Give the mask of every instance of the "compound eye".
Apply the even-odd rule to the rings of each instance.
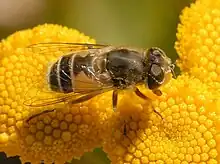
[[[157,88],[162,84],[164,80],[165,74],[163,70],[160,66],[156,64],[152,64],[148,73],[148,78],[147,80],[148,88],[152,90],[152,89],[156,89]]]

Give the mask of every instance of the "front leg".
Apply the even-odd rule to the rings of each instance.
[[[145,99],[150,99],[142,93],[135,85],[133,88],[136,95],[140,97],[141,98],[147,100]]]
[[[158,89],[154,90],[153,89],[153,93],[157,95],[157,96],[161,96],[162,94],[162,92]]]
[[[134,90],[135,94],[141,98],[146,100],[149,99],[146,95],[145,95],[135,86],[134,85]],[[160,116],[163,121],[163,117],[162,116],[157,110],[153,109],[154,113],[155,113]],[[160,91],[159,89],[158,91]]]

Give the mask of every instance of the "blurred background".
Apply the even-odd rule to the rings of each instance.
[[[192,0],[140,0],[136,1],[132,0],[70,0],[18,0],[0,0],[0,40],[15,32],[22,29],[31,28],[37,25],[47,23],[61,24],[78,30],[95,39],[99,43],[118,45],[128,45],[136,47],[143,47],[147,48],[152,46],[156,46],[162,48],[166,52],[168,56],[175,60],[177,57],[174,47],[174,43],[176,39],[176,28],[179,21],[179,15],[184,7],[189,5]],[[72,163],[102,164],[110,162],[105,155],[100,149],[96,149],[93,153],[86,153],[84,157],[79,161],[75,159]],[[0,161],[1,164],[7,163],[16,164],[20,164],[18,157],[7,159],[1,152]]]

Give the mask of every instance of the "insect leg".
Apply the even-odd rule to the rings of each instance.
[[[33,115],[29,117],[26,121],[28,124],[29,122],[29,121],[36,117],[41,116],[39,115],[45,114],[50,112],[54,112],[56,110],[54,109],[47,109],[49,110],[45,110],[39,113]]]
[[[160,116],[163,121],[164,119],[162,116],[157,110],[153,109],[154,113],[155,113]]]
[[[123,135],[126,136],[127,136],[129,129],[129,124],[128,126],[126,121],[124,121],[123,130]]]
[[[126,123],[124,123],[123,131],[123,135],[126,136],[127,136],[127,132]]]
[[[137,87],[134,87],[134,90],[137,96],[139,96],[141,98],[146,99],[150,99],[142,93]],[[157,110],[153,109],[154,113],[155,113],[160,116],[163,121],[163,117],[162,116]],[[160,91],[161,92],[160,90],[156,90],[156,91]]]
[[[134,87],[134,91],[136,95],[143,99],[150,99],[142,93],[135,85]]]
[[[99,91],[92,92],[86,95],[80,97],[69,102],[72,104],[75,104],[83,102],[88,100],[104,92],[101,90],[97,90]]]
[[[162,93],[158,88],[157,90],[153,90],[153,93],[157,95],[157,96],[161,96],[162,94]]]
[[[172,73],[174,79],[176,79],[177,78],[174,70],[175,66],[175,64],[171,64],[170,69],[171,69],[171,73]]]
[[[116,111],[117,107],[118,93],[118,91],[116,90],[114,90],[112,96],[112,101],[114,113]]]

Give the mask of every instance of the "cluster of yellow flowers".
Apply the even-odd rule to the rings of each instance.
[[[57,53],[41,55],[30,51],[26,47],[31,44],[42,42],[79,42],[94,43],[94,40],[75,30],[56,25],[42,25],[29,30],[20,31],[10,36],[0,43],[0,151],[5,151],[9,156],[20,155],[22,160],[38,164],[41,159],[48,163],[62,163],[75,157],[79,157],[97,147],[102,146],[112,163],[122,164],[130,163],[134,164],[145,163],[167,164],[172,163],[204,163],[215,164],[220,162],[220,125],[220,29],[220,0],[198,0],[190,6],[184,9],[181,17],[181,23],[178,27],[177,40],[175,47],[179,55],[178,65],[180,66],[182,73],[177,79],[173,79],[161,88],[163,95],[151,101],[142,101],[131,92],[121,95],[117,112],[112,112],[111,99],[111,92],[100,95],[86,102],[75,105],[70,108],[56,107],[55,112],[47,113],[35,118],[27,125],[26,119],[32,115],[46,109],[32,109],[24,105],[25,94],[32,84],[45,78],[45,68],[47,63],[57,59]],[[162,120],[152,109],[158,110],[165,120]],[[152,96],[145,88],[141,88],[145,94]]]

